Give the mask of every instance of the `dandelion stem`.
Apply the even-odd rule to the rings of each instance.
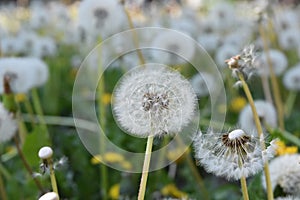
[[[105,111],[106,107],[105,102],[104,104],[103,98],[105,91],[105,80],[103,75],[99,81],[99,84],[97,88],[98,93],[98,97],[99,117],[99,122],[101,126],[103,131],[105,131],[106,123],[105,119],[106,113]],[[107,174],[107,170],[106,166],[102,163],[100,164],[101,186],[102,197],[103,199],[104,200],[108,199],[108,195]],[[99,143],[100,147],[100,155],[103,154],[104,154],[106,147],[104,146],[106,146],[104,138],[105,137],[104,132],[102,133],[100,133],[100,139]],[[102,65],[102,61],[100,56],[99,58],[100,58],[98,71],[99,69],[99,74],[104,73]],[[100,47],[99,51],[99,55],[103,55],[101,54],[102,49]],[[101,37],[99,40],[102,41]]]
[[[3,181],[2,174],[0,171],[0,196],[2,200],[7,200],[8,199],[7,196]]]
[[[290,91],[285,104],[285,113],[286,117],[289,117],[291,113],[291,112],[296,100],[297,94],[295,91]]]
[[[51,158],[49,159],[48,160],[50,171],[50,175],[51,185],[54,193],[55,192],[58,196],[58,200],[59,200],[59,196],[57,184],[55,175],[55,171],[53,166],[53,162]]]
[[[269,49],[266,35],[264,29],[262,25],[259,26],[259,31],[263,41],[263,44],[266,55],[267,62],[269,67],[271,82],[272,90],[274,94],[274,98],[276,107],[277,108],[279,123],[279,127],[284,130],[284,114],[283,105],[279,89],[278,81],[274,72],[273,66],[269,53]]]
[[[268,103],[273,104],[272,95],[270,89],[269,81],[267,77],[264,75],[261,76],[263,90],[265,98],[266,98],[267,102],[270,102]]]
[[[145,60],[143,55],[140,49],[139,48],[139,42],[138,38],[139,38],[135,30],[133,30],[133,40],[137,53],[139,60],[141,65],[145,64]],[[132,29],[134,29],[133,21],[132,20],[130,14],[124,5],[124,9],[129,25],[129,27]]]
[[[205,186],[203,179],[199,173],[192,159],[190,154],[186,156],[186,159],[191,170],[201,191],[203,195],[202,196],[205,200],[209,200],[210,198],[210,196]]]
[[[39,180],[35,177],[34,178],[33,172],[26,159],[20,147],[19,142],[16,134],[14,137],[14,141],[19,155],[23,163],[23,164],[30,175],[33,179],[35,183],[39,190],[43,193],[45,192]]]
[[[242,190],[243,198],[245,200],[249,200],[249,198],[247,188],[247,186],[246,179],[243,175],[240,180]]]
[[[147,179],[148,178],[148,174],[150,163],[150,161],[152,150],[154,136],[153,135],[149,135],[147,140],[147,144],[146,148],[144,161],[142,174],[140,186],[138,197],[138,200],[143,200],[145,195]]]
[[[43,130],[48,136],[50,139],[50,134],[49,134],[47,126],[45,121],[43,117],[44,114],[43,111],[40,101],[38,93],[36,88],[33,88],[31,91],[31,93],[33,101],[33,105],[36,113],[37,113],[37,117],[39,118],[39,121]]]
[[[260,137],[263,136],[263,131],[259,117],[255,106],[254,101],[249,88],[246,82],[242,73],[238,72],[238,76],[242,83],[243,88],[249,102],[253,115],[253,116],[258,133],[259,138]],[[270,175],[269,171],[268,162],[266,161],[264,165],[264,169],[266,181],[267,189],[268,200],[274,200],[272,187],[271,184]],[[262,140],[260,144],[263,151],[264,150],[266,149],[264,141]]]

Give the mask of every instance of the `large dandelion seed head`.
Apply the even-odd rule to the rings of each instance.
[[[164,66],[156,64],[149,64],[130,71],[121,79],[114,92],[114,97],[113,108],[117,121],[122,129],[134,135],[138,136],[161,135],[165,133],[172,134],[179,133],[191,120],[194,114],[196,102],[196,96],[189,82],[182,76],[179,73]]]
[[[263,152],[260,147],[259,140],[252,135],[247,134],[247,133],[240,129],[237,129],[228,133],[216,133],[210,132],[206,134],[199,134],[195,139],[194,145],[195,151],[195,156],[199,163],[204,166],[207,171],[216,174],[214,175],[225,177],[230,180],[230,179],[237,180],[241,178],[242,176],[246,178],[255,174],[262,170],[264,162],[263,154],[267,153],[269,152]]]

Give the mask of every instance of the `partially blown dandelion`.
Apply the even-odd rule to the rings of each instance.
[[[264,155],[269,154],[273,152],[271,148],[266,150],[267,152],[263,152],[260,147],[259,139],[252,135],[245,133],[242,129],[237,129],[228,133],[216,133],[210,132],[205,134],[200,133],[195,139],[194,145],[195,151],[195,156],[199,163],[204,166],[207,171],[215,174],[215,175],[224,177],[230,180],[238,180],[243,177],[247,178],[259,172],[263,169],[264,161]]]
[[[13,120],[13,114],[8,112],[5,108],[3,104],[1,102],[0,105],[0,143],[3,142],[5,142],[11,139],[15,134],[17,130],[17,122],[14,118]]]

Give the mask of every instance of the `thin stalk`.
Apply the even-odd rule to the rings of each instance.
[[[240,179],[241,186],[242,190],[243,198],[245,200],[249,200],[249,197],[247,187],[246,179],[243,175]]]
[[[36,113],[37,113],[39,121],[43,130],[48,136],[50,139],[50,135],[45,121],[43,117],[44,114],[43,111],[40,101],[38,93],[36,88],[35,88],[31,90],[31,92],[33,103],[34,108]]]
[[[105,131],[106,123],[105,118],[106,114],[105,112],[106,106],[103,101],[103,96],[105,92],[105,82],[104,77],[103,75],[99,81],[99,84],[97,88],[98,92],[98,97],[99,117],[100,122],[99,122],[103,130],[104,131]],[[108,178],[107,171],[107,167],[103,164],[101,164],[100,166],[101,182],[100,186],[101,184],[102,197],[104,200],[108,199],[108,186],[107,182]],[[104,133],[100,133],[100,139],[99,143],[100,147],[100,154],[103,154],[105,151],[106,146],[105,144]],[[99,73],[104,73],[102,66],[102,62],[100,59],[99,64]],[[99,55],[101,55],[101,48],[99,51]]]
[[[209,192],[207,190],[205,186],[205,184],[195,165],[190,154],[186,156],[186,159],[189,167],[191,171],[195,178],[199,188],[201,191],[203,195],[202,196],[205,200],[209,200],[210,198]]]
[[[34,113],[33,108],[28,98],[27,99],[27,95],[24,102],[24,104],[25,108],[28,114],[29,114],[31,126],[34,127],[35,127],[34,118]]]
[[[253,116],[258,134],[259,137],[263,136],[263,131],[259,117],[255,106],[254,101],[249,88],[246,82],[242,73],[238,73],[238,76],[242,83],[243,88],[249,102],[253,115]],[[271,183],[269,169],[267,160],[264,165],[264,169],[266,181],[267,191],[268,200],[274,200],[272,187]],[[266,148],[264,141],[261,141],[260,145],[262,150],[265,150]]]
[[[55,175],[55,171],[53,165],[53,163],[51,157],[48,161],[50,170],[50,174],[51,184],[53,191],[54,192],[58,195],[58,200],[59,200],[59,196],[57,184]]]
[[[144,65],[145,64],[145,60],[143,55],[139,47],[139,42],[138,38],[139,38],[135,30],[133,30],[133,40],[137,53],[139,60],[141,65]],[[130,15],[128,11],[125,7],[124,5],[124,11],[126,15],[129,25],[130,29],[134,29],[135,28],[133,24],[133,22]]]
[[[261,76],[263,90],[265,98],[266,98],[267,102],[270,102],[268,103],[273,104],[272,95],[270,89],[269,81],[267,77],[264,75]]]
[[[146,187],[147,182],[148,174],[150,163],[151,156],[153,143],[154,137],[153,135],[149,135],[147,140],[147,144],[146,148],[144,161],[142,175],[141,180],[138,197],[138,200],[143,200],[145,195]]]
[[[207,189],[206,188],[203,179],[199,173],[192,158],[190,154],[187,154],[185,151],[185,155],[184,157],[187,162],[190,169],[192,173],[195,178],[198,185],[200,189],[203,194],[204,199],[206,199],[206,200],[210,199],[210,196]],[[178,148],[182,148],[184,147],[184,143],[183,142],[179,137],[175,137],[175,140],[178,142],[179,146]]]
[[[242,190],[243,198],[245,200],[249,200],[249,196],[248,193],[246,180],[245,176],[241,176],[240,181]],[[240,157],[239,156],[238,163],[240,168],[244,167],[243,166],[243,163]]]
[[[43,188],[41,183],[40,182],[33,174],[33,172],[24,155],[19,145],[19,142],[17,137],[15,134],[14,139],[14,141],[19,155],[23,163],[23,164],[30,175],[32,179],[33,177],[34,182],[39,190],[41,190],[39,191],[43,193],[45,192]]]
[[[269,53],[268,40],[266,35],[264,31],[264,29],[262,25],[259,26],[259,31],[263,41],[264,50],[266,54],[266,57],[269,68],[271,81],[272,90],[274,95],[275,104],[277,109],[278,115],[279,127],[284,130],[285,129],[284,124],[284,114],[283,105],[280,92],[279,89],[278,81],[274,71],[273,66]]]
[[[1,172],[0,175],[0,196],[2,200],[8,200],[6,192],[4,185],[4,181],[3,180]]]
[[[290,116],[291,112],[296,100],[297,96],[297,92],[293,91],[290,91],[287,98],[285,105],[285,116],[288,117]]]

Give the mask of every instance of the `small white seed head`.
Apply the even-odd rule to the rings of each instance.
[[[236,130],[230,132],[228,136],[229,139],[232,140],[239,138],[245,135],[245,132],[244,131],[240,129],[236,129]]]
[[[38,154],[38,155],[40,158],[44,160],[47,159],[51,158],[53,154],[53,150],[49,147],[47,146],[42,147],[39,151]]]
[[[59,199],[57,194],[54,192],[49,192],[45,194],[38,199],[40,200],[58,200]]]

